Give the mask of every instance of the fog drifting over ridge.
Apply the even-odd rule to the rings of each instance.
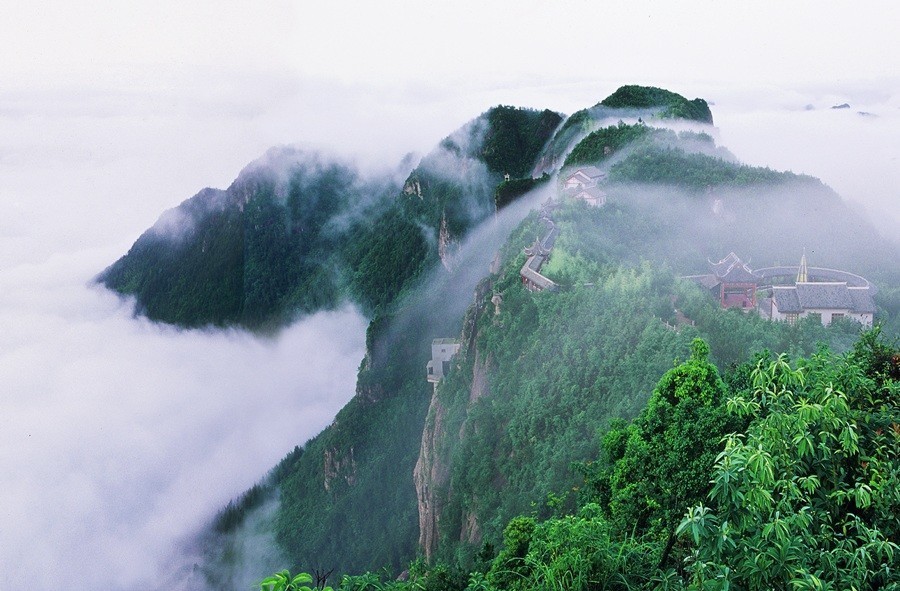
[[[66,581],[74,588],[133,587],[157,575],[156,562],[168,555],[174,542],[195,530],[220,507],[262,476],[286,452],[320,430],[352,394],[357,366],[363,355],[364,320],[351,310],[313,316],[268,342],[237,331],[179,331],[130,317],[130,304],[88,283],[93,276],[123,253],[161,213],[207,186],[225,188],[244,166],[274,144],[300,142],[358,158],[372,168],[395,165],[408,150],[424,153],[462,124],[497,103],[570,112],[596,103],[630,79],[451,88],[424,84],[414,92],[360,84],[264,76],[221,80],[207,88],[208,79],[148,91],[74,86],[0,93],[0,271],[0,505],[4,512],[0,550],[0,587],[48,589]],[[821,90],[748,89],[663,80],[651,82],[687,96],[709,98],[718,131],[717,140],[745,163],[816,175],[848,199],[863,205],[881,230],[899,240],[897,141],[900,136],[900,109],[896,81],[887,81],[879,92],[851,86]],[[831,110],[846,101],[851,109]]]

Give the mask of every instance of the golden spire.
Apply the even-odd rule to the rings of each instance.
[[[808,281],[808,270],[806,257],[804,249],[801,259],[797,277],[796,282],[799,283]]]

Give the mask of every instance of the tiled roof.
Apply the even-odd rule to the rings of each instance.
[[[774,306],[782,313],[799,313],[803,311],[798,298],[796,288],[792,287],[773,287],[773,298]]]
[[[807,283],[801,282],[796,284],[796,289],[800,305],[805,309],[850,309],[854,306],[845,283]]]
[[[876,309],[875,303],[870,290],[866,288],[847,288],[853,302],[853,306],[852,311],[859,313],[874,313]]]
[[[875,305],[870,290],[866,288],[848,288],[845,282],[801,282],[793,286],[773,286],[773,296],[774,304],[781,313],[797,313],[814,310],[846,310],[856,313],[875,313]]]
[[[581,183],[594,184],[606,178],[608,174],[593,166],[583,166],[572,170],[564,177],[567,182],[577,178]]]
[[[583,166],[578,169],[589,177],[593,179],[598,179],[607,175],[603,172],[599,168],[592,166]]]
[[[591,198],[599,200],[605,200],[607,194],[601,189],[597,187],[586,187],[582,189],[573,191],[571,196],[582,199]]]

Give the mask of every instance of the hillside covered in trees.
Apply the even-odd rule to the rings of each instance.
[[[491,109],[449,136],[409,173],[407,163],[379,177],[365,178],[349,163],[294,148],[274,149],[244,169],[228,190],[205,189],[165,215],[136,241],[128,253],[98,276],[98,280],[109,288],[135,297],[139,311],[152,319],[188,327],[237,324],[252,328],[281,325],[296,315],[333,307],[349,298],[370,314],[394,301],[407,285],[440,260],[448,261],[455,243],[494,210],[493,192],[505,173],[523,177],[562,118],[558,113],[500,106]]]
[[[227,325],[269,329],[307,312],[353,301],[371,318],[355,396],[321,434],[291,451],[260,483],[224,510],[202,538],[203,560],[193,575],[215,589],[247,585],[239,576],[244,537],[262,532],[275,540],[271,564],[326,574],[345,589],[728,588],[816,587],[823,580],[836,588],[896,585],[898,532],[889,525],[897,504],[897,350],[890,340],[900,334],[900,254],[817,178],[743,165],[715,141],[711,113],[702,98],[690,101],[663,89],[624,87],[602,102],[566,118],[552,111],[494,107],[448,137],[413,168],[375,179],[319,155],[283,149],[246,168],[227,191],[205,190],[166,215],[99,278],[106,286],[135,297],[140,311],[155,319],[186,326]],[[760,265],[796,264],[805,248],[817,265],[851,269],[876,281],[879,329],[861,335],[860,326],[847,319],[824,327],[813,317],[792,325],[721,307],[695,284],[683,279],[732,251]],[[545,232],[537,208],[549,198],[556,201],[552,219],[559,233],[543,272],[562,289],[533,293],[522,286],[523,249]],[[560,173],[579,165],[598,167],[605,197],[602,208],[562,197]],[[436,389],[424,379],[432,338],[455,337],[462,346]],[[665,126],[674,117],[697,130],[675,132]]]

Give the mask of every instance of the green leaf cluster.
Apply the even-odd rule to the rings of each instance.
[[[900,565],[900,530],[896,517],[900,508],[900,392],[898,382],[883,372],[886,359],[897,351],[879,342],[875,331],[860,339],[851,353],[841,359],[824,351],[794,365],[782,356],[770,362],[760,361],[752,373],[752,392],[748,395],[737,394],[727,402],[732,412],[754,418],[746,432],[728,436],[715,464],[708,506],[698,505],[690,508],[679,529],[696,547],[689,567],[689,584],[695,587],[765,589],[790,586],[797,589],[900,588],[897,570]]]

